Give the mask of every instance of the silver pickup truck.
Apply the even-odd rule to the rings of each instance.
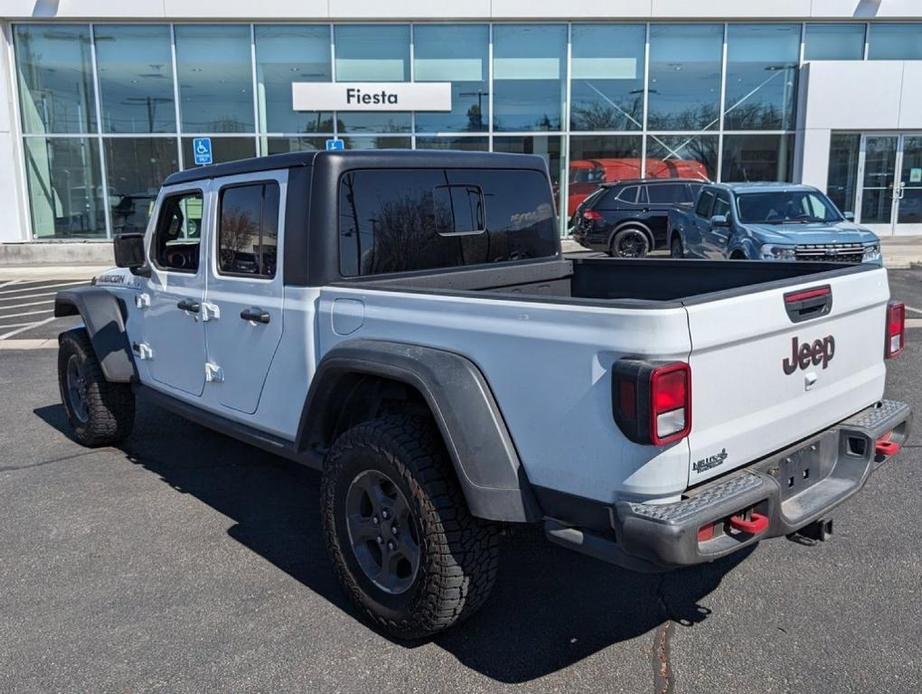
[[[872,470],[900,450],[912,416],[905,404],[884,400],[885,359],[903,351],[903,307],[890,302],[886,271],[881,266],[674,260],[566,259],[561,253],[551,187],[542,158],[499,154],[383,151],[287,154],[184,171],[165,180],[145,234],[123,235],[114,242],[119,267],[97,276],[95,286],[59,292],[55,315],[82,315],[83,325],[61,334],[58,366],[62,399],[76,438],[87,446],[111,445],[131,433],[136,399],[143,397],[194,421],[322,471],[322,518],[329,553],[343,589],[371,622],[401,637],[423,637],[458,622],[485,602],[498,571],[499,529],[512,524],[541,524],[552,542],[640,571],[657,571],[715,560],[764,539],[796,532],[824,534],[831,510],[862,488]]]

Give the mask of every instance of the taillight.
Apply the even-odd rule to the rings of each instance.
[[[691,428],[691,374],[689,365],[683,362],[663,364],[653,364],[641,360],[623,359],[615,363],[613,370],[612,397],[614,418],[619,427],[629,439],[637,443],[659,445],[665,445],[679,440],[687,436]]]
[[[589,221],[600,221],[603,219],[603,215],[597,211],[589,209],[583,212],[582,215],[583,218]]]
[[[885,348],[885,358],[893,358],[899,355],[903,351],[905,344],[905,307],[903,303],[897,302],[892,302],[888,304],[886,322],[887,326]]]

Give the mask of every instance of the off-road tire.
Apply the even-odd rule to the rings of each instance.
[[[74,436],[78,443],[88,447],[97,447],[113,444],[123,439],[132,432],[135,414],[135,398],[129,384],[108,382],[105,378],[86,329],[78,328],[64,333],[59,337],[58,376],[61,399]],[[73,359],[82,376],[85,386],[85,406],[82,417],[77,412],[68,387],[68,364]]]
[[[433,422],[427,416],[389,415],[357,425],[343,434],[334,442],[325,460],[321,489],[321,514],[326,543],[337,577],[349,598],[373,625],[401,639],[424,638],[458,623],[472,614],[485,602],[493,587],[498,569],[498,526],[471,516],[448,458],[444,444]],[[420,553],[418,569],[410,587],[400,595],[390,594],[371,581],[359,564],[349,538],[346,517],[346,498],[349,487],[367,469],[386,474],[403,493],[415,523]]]

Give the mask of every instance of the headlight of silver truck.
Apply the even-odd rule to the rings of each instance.
[[[863,253],[863,262],[875,262],[880,261],[881,257],[880,246],[876,244],[874,245],[865,246]]]
[[[792,246],[787,246],[772,244],[766,244],[761,246],[760,251],[760,255],[761,259],[770,260],[795,260],[795,248]]]

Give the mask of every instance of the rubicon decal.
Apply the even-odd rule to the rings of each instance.
[[[828,364],[833,358],[835,354],[835,338],[830,335],[823,338],[818,338],[811,343],[807,342],[800,344],[797,337],[792,338],[791,351],[791,356],[784,359],[782,363],[783,370],[786,375],[792,374],[798,369],[805,370],[811,365],[817,366],[822,364],[822,368],[826,369]]]

